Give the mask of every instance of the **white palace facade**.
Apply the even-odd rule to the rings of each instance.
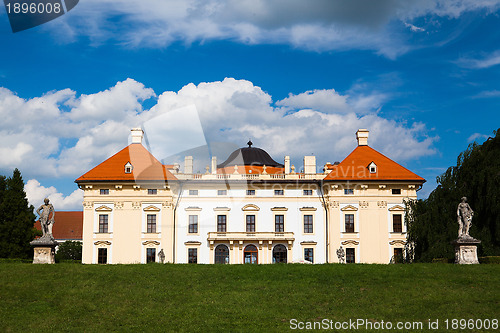
[[[388,263],[396,256],[401,256],[406,242],[406,236],[404,199],[414,199],[425,180],[368,146],[368,131],[359,129],[355,134],[359,145],[341,163],[327,164],[318,173],[315,156],[305,156],[303,170],[297,173],[288,156],[279,164],[267,152],[248,143],[248,147],[238,149],[219,165],[215,156],[205,173],[193,173],[193,158],[186,155],[182,171],[178,165],[164,165],[142,145],[143,133],[142,129],[133,129],[131,144],[80,177],[75,181],[84,192],[83,243],[83,263],[103,263],[114,264],[159,262],[208,264],[277,263],[323,263],[338,262],[337,251],[342,245],[348,263]]]

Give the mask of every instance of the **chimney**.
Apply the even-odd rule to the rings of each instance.
[[[215,156],[212,157],[211,166],[212,170],[212,174],[216,174],[217,172],[217,157]]]
[[[366,146],[368,145],[368,141],[369,131],[366,129],[358,129],[358,131],[356,133],[356,137],[358,142],[358,146]]]
[[[140,128],[132,128],[131,131],[132,143],[137,143],[142,144],[143,135],[144,133],[142,129]]]
[[[191,156],[185,156],[184,169],[184,174],[193,174],[193,157]]]
[[[316,172],[316,160],[315,156],[304,156],[304,173],[307,174],[315,174]]]
[[[285,156],[284,161],[284,170],[285,174],[290,174],[290,156]]]

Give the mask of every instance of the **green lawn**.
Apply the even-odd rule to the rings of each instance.
[[[457,332],[461,330],[445,330],[445,319],[470,319],[500,319],[500,264],[463,266],[448,264],[376,265],[162,265],[89,265],[71,264],[39,265],[0,262],[0,332],[20,331],[79,331],[83,332],[126,331],[243,331],[247,332],[290,331],[290,319],[301,321],[319,321],[326,319],[340,322],[365,318],[372,323],[407,321],[422,321],[427,328],[427,321],[439,319],[441,331]]]

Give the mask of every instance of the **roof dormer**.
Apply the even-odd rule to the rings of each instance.
[[[124,167],[124,171],[127,175],[128,174],[132,173],[133,167],[131,163],[129,162],[127,162]]]
[[[368,165],[368,169],[370,173],[377,173],[377,166],[373,161]]]

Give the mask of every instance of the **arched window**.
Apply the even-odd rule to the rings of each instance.
[[[229,264],[229,250],[227,246],[222,244],[219,244],[215,249],[215,263],[218,264]]]
[[[259,263],[258,262],[258,252],[257,248],[253,245],[247,245],[244,250],[244,263],[255,264]]]
[[[287,263],[287,250],[285,246],[281,244],[277,245],[276,245],[273,250],[273,263]]]

